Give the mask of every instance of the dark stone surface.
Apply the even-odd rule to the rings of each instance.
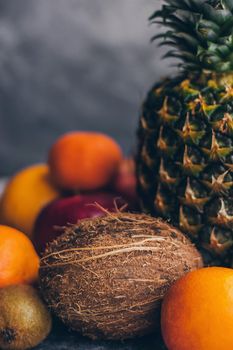
[[[34,349],[37,350],[166,350],[161,340],[158,336],[151,336],[143,338],[122,342],[114,342],[92,341],[86,338],[84,338],[74,333],[69,333],[63,330],[59,330],[52,333],[47,340]]]
[[[0,0],[0,167],[0,176],[7,175],[27,164],[46,160],[48,149],[57,137],[67,131],[75,129],[96,130],[105,132],[116,138],[127,153],[133,149],[135,142],[135,135],[141,103],[147,90],[161,75],[167,75],[169,62],[160,61],[162,52],[149,42],[150,38],[157,30],[155,26],[148,27],[147,19],[154,10],[160,6],[160,0],[22,0]]]
[[[54,318],[53,326],[53,330],[47,339],[42,343],[34,349],[37,350],[166,350],[160,335],[158,334],[153,334],[149,336],[144,337],[120,342],[112,341],[93,341],[85,337],[83,337],[77,333],[68,331],[61,322]]]

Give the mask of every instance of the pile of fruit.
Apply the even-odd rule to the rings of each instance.
[[[135,165],[132,159],[123,159],[121,149],[115,141],[106,135],[96,133],[72,132],[59,138],[51,148],[48,157],[48,164],[33,165],[21,171],[13,176],[6,186],[0,202],[0,223],[18,229],[27,235],[33,242],[39,255],[43,252],[47,243],[61,234],[63,226],[76,223],[81,219],[94,217],[107,214],[103,209],[112,211],[127,207],[136,211],[138,207],[136,189]]]
[[[161,45],[172,45],[173,49],[165,55],[181,59],[180,72],[175,78],[169,78],[154,86],[144,104],[138,135],[138,152],[136,160],[124,159],[120,148],[114,140],[104,134],[85,132],[73,132],[60,137],[50,149],[47,164],[33,165],[16,174],[6,186],[0,202],[0,349],[21,350],[33,348],[46,338],[52,327],[52,315],[58,317],[68,328],[92,339],[122,340],[161,331],[168,350],[233,350],[232,326],[233,322],[233,253],[233,9],[233,0],[164,0],[163,8],[152,15],[151,21],[163,24],[168,30],[153,37],[162,40]]]
[[[63,136],[55,142],[50,151],[47,164],[32,165],[14,175],[6,185],[0,201],[0,317],[0,349],[9,349],[20,350],[33,347],[43,340],[51,330],[51,317],[48,310],[41,300],[39,294],[34,288],[38,285],[40,258],[44,251],[47,244],[62,234],[66,226],[70,226],[85,218],[94,218],[103,216],[111,212],[118,212],[138,209],[138,202],[136,192],[136,180],[133,160],[123,158],[121,149],[115,141],[103,134],[93,133],[74,132]]]

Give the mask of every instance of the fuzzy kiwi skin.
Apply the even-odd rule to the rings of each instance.
[[[45,339],[51,330],[52,322],[50,314],[40,297],[37,291],[33,287],[25,285],[15,285],[0,289],[0,349],[5,350],[24,350],[33,348]]]
[[[180,277],[190,271],[203,267],[202,259],[198,251],[182,233],[161,220],[144,215],[117,213],[101,218],[82,220],[77,225],[67,228],[65,233],[56,240],[49,244],[41,260],[40,273],[40,285],[43,296],[54,312],[68,327],[79,332],[93,339],[109,339],[120,340],[144,335],[160,329],[160,311],[161,301],[170,286]]]

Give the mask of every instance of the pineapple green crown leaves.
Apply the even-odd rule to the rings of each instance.
[[[155,12],[150,18],[151,23],[158,23],[168,28],[166,32],[155,35],[152,40],[160,39],[160,46],[168,45],[174,48],[169,50],[164,57],[176,57],[183,62],[178,65],[188,71],[198,72],[203,71],[221,73],[233,72],[233,0],[165,0],[161,10]]]

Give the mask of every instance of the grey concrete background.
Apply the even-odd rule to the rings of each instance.
[[[48,148],[59,135],[69,130],[93,130],[102,131],[111,135],[117,139],[127,154],[134,149],[135,135],[141,103],[147,91],[154,81],[169,73],[167,61],[160,61],[161,52],[155,45],[149,43],[150,38],[158,28],[148,26],[147,18],[162,2],[158,0],[9,0],[0,0],[0,175],[5,176],[28,164],[46,160]]]

